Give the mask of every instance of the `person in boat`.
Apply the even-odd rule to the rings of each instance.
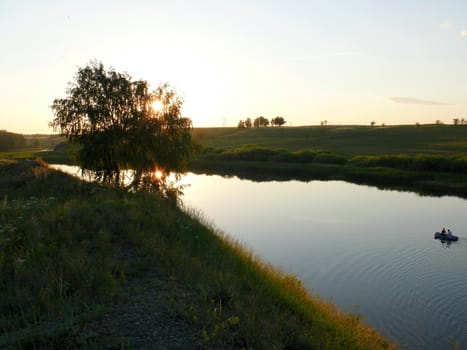
[[[443,226],[443,229],[441,231],[441,235],[446,236],[447,235],[446,230]]]
[[[447,237],[452,237],[453,235],[451,230],[449,228],[447,231]]]

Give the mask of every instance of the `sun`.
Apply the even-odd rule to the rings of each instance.
[[[160,179],[158,180],[162,179],[163,176],[163,172],[161,170],[157,170],[154,172],[154,176],[158,179]]]
[[[163,105],[161,101],[157,100],[156,100],[152,102],[152,108],[155,112],[159,112],[162,111],[163,107]]]

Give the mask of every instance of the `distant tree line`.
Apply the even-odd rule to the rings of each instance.
[[[454,118],[453,121],[453,123],[455,126],[460,125],[467,125],[467,123],[465,119],[463,118]]]
[[[275,117],[270,120],[265,117],[261,116],[259,116],[252,121],[251,117],[244,120],[240,120],[238,124],[238,128],[249,128],[254,127],[256,128],[272,126],[279,126],[279,127],[285,124],[286,123],[285,119],[281,116],[279,116]]]
[[[26,141],[23,135],[9,132],[5,130],[0,130],[0,151],[5,151],[12,150],[25,147],[26,145]]]

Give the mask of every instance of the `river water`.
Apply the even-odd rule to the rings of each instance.
[[[422,197],[414,193],[389,191],[337,181],[313,181],[259,182],[214,176],[188,174],[183,181],[190,185],[184,189],[184,203],[202,212],[210,222],[231,236],[240,240],[263,259],[299,277],[311,292],[334,302],[344,310],[363,314],[365,321],[405,349],[449,349],[452,342],[460,344],[460,349],[467,349],[467,201],[454,197]],[[460,236],[459,241],[447,244],[433,238],[434,233],[444,226]]]
[[[467,349],[467,200],[454,197],[423,197],[414,193],[390,191],[338,181],[279,181],[257,182],[213,175],[197,175],[190,173],[183,177],[184,191],[183,204],[202,212],[207,220],[230,236],[239,240],[263,259],[300,278],[311,292],[336,303],[342,310],[362,314],[366,322],[405,349],[449,349],[455,343],[462,349]],[[433,239],[433,234],[443,227],[450,228],[460,239],[449,244]],[[76,167],[55,166],[59,169],[77,175]]]

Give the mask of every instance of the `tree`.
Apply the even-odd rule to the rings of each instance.
[[[246,126],[245,127],[245,122],[242,120],[240,120],[237,127],[240,128],[245,128]]]
[[[245,121],[245,126],[246,128],[250,128],[252,127],[252,123],[251,118],[248,117]]]
[[[271,119],[271,125],[281,126],[285,124],[286,122],[284,118],[280,116],[278,116],[276,117]]]
[[[17,149],[20,148],[25,147],[26,143],[25,139],[23,135],[10,132],[9,132],[5,130],[0,130],[0,151],[4,151]]]
[[[181,117],[182,99],[165,83],[150,93],[148,83],[143,80],[134,80],[126,73],[116,72],[113,68],[106,70],[101,62],[92,62],[88,65],[78,69],[75,80],[67,90],[68,97],[63,99],[55,99],[52,106],[54,118],[50,125],[72,142],[80,144],[78,161],[82,171],[92,173],[98,180],[115,185],[125,185],[123,170],[132,174],[131,188],[138,189],[143,187],[167,190],[164,186],[167,174],[171,172],[179,172],[184,170],[192,149],[191,136],[191,119]],[[154,102],[161,104],[159,109],[154,108]],[[156,168],[162,176],[154,176]]]
[[[253,123],[254,127],[265,127],[269,126],[269,122],[270,123],[268,119],[262,116],[256,117]]]

